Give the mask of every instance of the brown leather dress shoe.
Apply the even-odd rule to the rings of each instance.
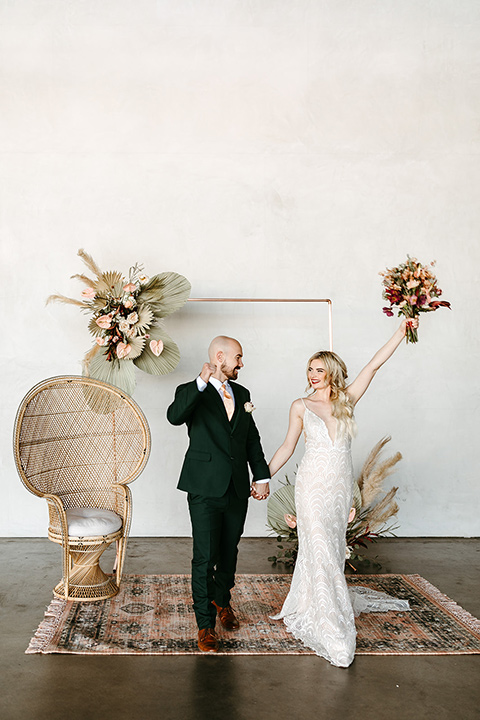
[[[220,621],[225,629],[230,630],[235,630],[239,628],[240,624],[234,613],[234,612],[230,605],[222,608],[212,601],[217,610]]]
[[[198,635],[198,648],[203,652],[218,652],[219,648],[219,644],[215,630],[212,628],[205,628],[199,630]]]

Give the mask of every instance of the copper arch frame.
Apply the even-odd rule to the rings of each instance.
[[[229,302],[242,303],[328,303],[329,342],[329,349],[333,351],[333,328],[332,301],[329,299],[317,299],[281,298],[283,299],[275,298],[189,298],[189,302],[220,302],[225,303]]]

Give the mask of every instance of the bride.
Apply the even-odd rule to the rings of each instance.
[[[354,659],[356,636],[354,616],[362,612],[397,610],[409,610],[408,602],[365,588],[348,589],[344,574],[347,523],[352,503],[353,485],[353,472],[351,456],[351,439],[355,432],[354,407],[366,391],[379,368],[390,358],[405,336],[407,323],[416,328],[419,320],[404,320],[393,336],[374,356],[350,385],[346,386],[347,370],[345,364],[335,353],[328,351],[318,352],[310,358],[307,368],[308,389],[314,391],[306,397],[295,400],[291,407],[286,438],[274,455],[269,465],[272,478],[292,455],[303,429],[305,437],[306,448],[296,476],[295,491],[299,546],[297,559],[289,593],[280,612],[273,619],[283,619],[288,631],[335,666],[348,667]]]

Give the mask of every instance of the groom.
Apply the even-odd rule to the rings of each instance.
[[[167,418],[174,426],[186,423],[190,442],[185,457],[178,485],[179,489],[187,492],[193,539],[192,582],[193,605],[198,626],[198,648],[205,652],[217,652],[219,648],[215,627],[217,612],[222,625],[230,631],[240,626],[230,604],[231,590],[233,588],[239,541],[243,531],[249,495],[259,500],[268,497],[270,475],[261,445],[259,434],[252,416],[253,407],[248,389],[234,382],[242,366],[243,349],[236,339],[220,335],[212,341],[209,348],[209,362],[204,364],[201,373],[196,379],[177,388],[174,401],[167,410]],[[247,463],[253,473],[253,482],[250,486]]]

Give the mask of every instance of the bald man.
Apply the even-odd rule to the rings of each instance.
[[[243,365],[243,350],[238,340],[225,336],[218,336],[212,341],[209,348],[209,359],[196,379],[177,388],[174,401],[167,410],[167,418],[174,426],[186,423],[190,441],[181,472],[178,488],[187,492],[193,539],[192,584],[193,605],[198,627],[198,647],[205,652],[217,652],[219,648],[215,627],[217,613],[222,626],[228,630],[237,630],[240,625],[230,604],[231,593],[234,583],[239,541],[243,531],[249,496],[262,500],[268,496],[270,475],[252,413],[252,407],[249,390],[235,382]],[[248,465],[254,480],[250,486]]]

